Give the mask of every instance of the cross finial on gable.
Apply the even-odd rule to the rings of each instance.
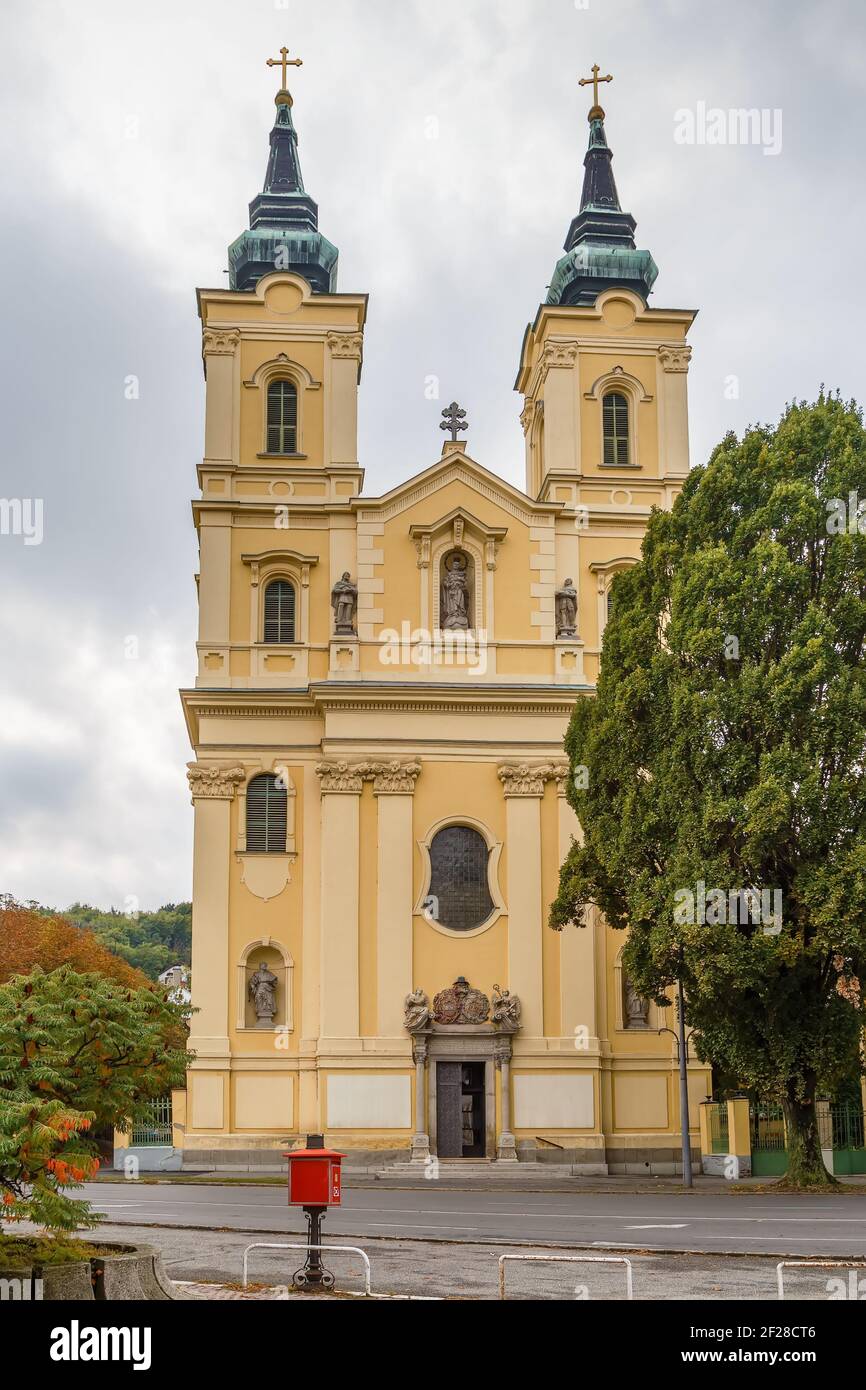
[[[466,411],[459,406],[455,400],[448,407],[441,412],[444,418],[440,425],[441,430],[451,432],[451,440],[456,443],[458,431],[464,431],[468,429],[469,423],[466,419]]]

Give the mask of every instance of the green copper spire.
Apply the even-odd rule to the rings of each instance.
[[[597,103],[597,97],[588,117],[590,128],[588,149],[584,161],[585,172],[579,213],[572,221],[565,243],[566,254],[557,263],[547,297],[547,304],[590,305],[603,290],[613,287],[631,288],[646,300],[659,271],[649,251],[636,249],[634,238],[636,223],[633,217],[621,209],[612,167],[612,153],[607,143],[603,110]]]
[[[292,98],[284,84],[276,96],[276,117],[270,136],[270,149],[263,190],[249,205],[250,226],[228,249],[230,289],[250,290],[263,275],[281,270],[293,271],[307,278],[315,293],[332,293],[336,291],[338,251],[318,230],[318,206],[304,188],[298,152],[298,138],[292,118]],[[283,80],[285,84],[285,67],[291,63],[283,49]],[[280,60],[268,60],[269,66]]]

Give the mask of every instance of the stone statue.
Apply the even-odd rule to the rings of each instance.
[[[625,980],[626,1028],[648,1028],[649,1000],[641,996],[631,981],[627,979]]]
[[[577,598],[577,592],[573,584],[571,577],[565,579],[563,587],[557,590],[555,596],[556,626],[556,638],[570,638],[576,636]]]
[[[467,557],[460,552],[451,555],[450,564],[446,559],[445,566],[446,571],[441,585],[440,606],[440,626],[442,630],[466,630],[470,629],[469,612],[469,591],[467,579]]]
[[[349,572],[344,572],[340,580],[334,585],[331,596],[331,605],[335,615],[335,633],[339,635],[354,635],[355,631],[354,621],[356,612],[358,591],[356,586],[351,581]]]
[[[519,997],[511,994],[508,989],[502,990],[494,983],[492,995],[492,1021],[509,1029],[517,1029],[520,1024],[521,1005]]]
[[[432,1013],[426,993],[419,988],[407,995],[404,1002],[404,1027],[411,1032],[417,1031],[424,1027],[431,1021]]]
[[[268,1026],[272,1024],[276,1011],[276,995],[277,977],[269,968],[265,962],[261,962],[250,979],[248,989],[257,1017],[257,1026]]]

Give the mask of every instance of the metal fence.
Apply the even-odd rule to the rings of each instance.
[[[727,1101],[713,1103],[707,1106],[711,1144],[711,1153],[716,1154],[729,1154],[729,1130]]]
[[[149,1101],[147,1114],[133,1125],[130,1142],[133,1146],[172,1145],[172,1101],[170,1095]]]

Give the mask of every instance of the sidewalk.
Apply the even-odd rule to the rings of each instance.
[[[423,1190],[432,1180],[438,1188],[467,1191],[569,1192],[595,1194],[688,1194],[680,1177],[594,1176],[576,1176],[553,1165],[522,1164],[498,1172],[496,1166],[451,1168],[443,1163],[434,1179],[431,1170],[412,1171],[406,1168],[378,1170],[343,1168],[344,1189]],[[242,1169],[234,1170],[142,1173],[137,1180],[142,1183],[199,1184],[234,1186],[285,1186],[287,1175],[273,1172],[254,1173]],[[700,1195],[746,1192],[772,1193],[780,1180],[774,1178],[752,1177],[734,1181],[710,1175],[695,1174],[692,1193]],[[842,1196],[847,1192],[866,1193],[866,1175],[840,1179]],[[125,1182],[123,1173],[105,1168],[94,1180],[98,1182]]]

